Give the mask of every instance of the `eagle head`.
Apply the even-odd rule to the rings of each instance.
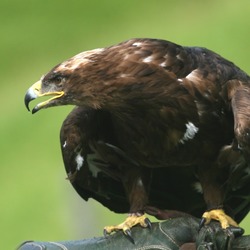
[[[71,58],[56,66],[45,75],[38,81],[31,86],[28,90],[25,95],[25,105],[29,111],[29,103],[33,100],[39,97],[49,96],[50,98],[44,101],[39,103],[32,109],[32,113],[35,113],[40,110],[46,108],[55,106],[71,104],[74,105],[82,105],[83,103],[87,105],[89,97],[93,97],[93,93],[94,89],[97,90],[96,86],[93,86],[91,76],[91,72],[93,69],[93,65],[96,59],[96,56],[101,53],[103,49],[94,49],[96,50],[86,51],[81,53]],[[95,105],[94,101],[90,100],[92,104]]]

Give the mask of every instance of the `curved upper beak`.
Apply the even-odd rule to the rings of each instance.
[[[31,86],[28,90],[25,95],[25,100],[24,98],[26,109],[27,107],[28,111],[30,111],[29,104],[31,101],[39,97],[40,95],[41,97],[41,82],[40,80],[38,81]],[[33,114],[33,111],[32,112]]]
[[[42,89],[42,84],[41,80],[39,80],[30,87],[26,93],[25,96],[24,100],[26,108],[30,111],[29,104],[31,101],[39,97],[46,96],[53,96],[53,97],[36,105],[32,110],[32,115],[41,109],[46,107],[49,106],[50,102],[55,99],[60,97],[65,94],[64,93],[63,91],[53,92],[48,92],[42,93],[41,87]]]

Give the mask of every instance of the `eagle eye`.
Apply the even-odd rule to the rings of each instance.
[[[65,79],[65,77],[61,75],[56,75],[49,81],[54,82],[52,83],[58,86],[58,87],[62,86],[63,83]]]
[[[63,81],[63,77],[61,76],[55,76],[53,80],[54,83],[59,84]]]

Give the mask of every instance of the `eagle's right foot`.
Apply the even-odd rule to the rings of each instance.
[[[124,234],[128,237],[130,241],[134,244],[134,240],[132,236],[131,229],[132,227],[136,225],[141,225],[139,226],[147,228],[145,227],[151,228],[151,223],[149,219],[144,215],[140,214],[130,214],[124,222],[118,225],[114,226],[106,226],[104,229],[104,236],[106,237],[113,232],[119,231],[122,230]]]
[[[202,218],[199,229],[200,228],[205,224],[209,224],[212,219],[220,222],[222,228],[225,229],[231,226],[238,227],[239,227],[237,223],[229,216],[225,214],[224,210],[220,209],[215,209],[208,211],[203,214]]]

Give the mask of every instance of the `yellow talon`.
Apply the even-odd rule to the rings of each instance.
[[[147,227],[149,226],[148,221],[145,215],[138,216],[138,215],[133,214],[126,218],[126,220],[122,223],[121,224],[114,226],[108,226],[104,227],[104,230],[105,234],[110,234],[113,232],[115,232],[121,230],[126,234],[127,234],[126,232],[132,228],[132,227],[136,225],[140,225],[143,227]]]
[[[225,214],[224,210],[220,209],[215,209],[204,213],[202,217],[206,220],[205,224],[206,224],[210,223],[211,219],[216,220],[220,222],[222,228],[225,229],[231,226],[239,227],[237,223],[229,216]]]

